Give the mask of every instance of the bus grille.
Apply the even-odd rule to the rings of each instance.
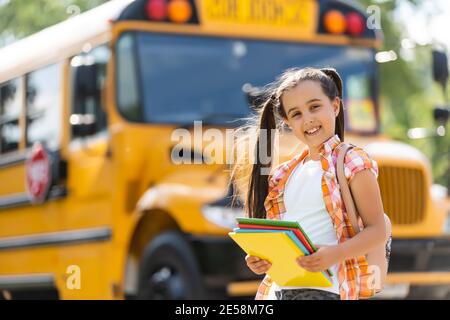
[[[424,219],[426,203],[426,191],[425,178],[422,170],[414,168],[404,168],[392,166],[379,166],[379,175],[378,179],[385,212],[390,218],[393,224],[402,225],[415,224],[420,222]]]

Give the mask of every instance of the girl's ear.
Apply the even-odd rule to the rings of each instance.
[[[290,127],[288,122],[287,119],[286,119],[283,117],[281,117],[284,124],[284,125],[290,129],[292,128]]]
[[[338,116],[340,111],[341,111],[340,108],[340,99],[339,97],[335,97],[335,98],[333,102],[333,107],[334,113],[336,117]]]

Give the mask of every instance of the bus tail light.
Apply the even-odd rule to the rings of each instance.
[[[325,30],[333,34],[341,34],[345,32],[346,30],[346,21],[345,17],[340,11],[336,10],[329,10],[324,16],[323,21]]]
[[[347,29],[348,33],[354,36],[357,36],[363,33],[365,29],[363,17],[357,13],[353,12],[350,13],[346,15],[346,19]]]
[[[165,20],[167,15],[167,5],[165,0],[149,0],[146,5],[146,13],[147,17],[151,20],[155,20],[160,21]]]
[[[192,9],[190,4],[189,1],[185,0],[173,0],[169,3],[168,10],[169,19],[174,22],[178,23],[182,23],[186,22],[190,20],[192,16]]]

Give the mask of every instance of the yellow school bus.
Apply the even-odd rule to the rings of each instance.
[[[432,294],[450,284],[449,241],[444,230],[446,211],[443,197],[433,191],[429,162],[421,152],[407,145],[392,141],[380,133],[380,112],[377,94],[378,76],[375,55],[380,44],[379,32],[366,27],[366,12],[343,1],[238,0],[112,0],[101,6],[0,49],[0,297],[7,299],[36,298],[77,299],[173,299],[253,297],[260,278],[249,271],[244,262],[244,254],[227,236],[243,209],[230,206],[229,163],[223,159],[230,145],[205,134],[208,130],[222,134],[240,124],[238,120],[250,115],[251,89],[267,84],[284,69],[295,66],[334,66],[342,74],[345,84],[347,140],[365,147],[379,163],[380,183],[385,209],[393,221],[394,240],[389,281],[393,294]],[[293,136],[287,133],[280,138],[282,158],[287,159],[301,148]],[[182,142],[175,133],[188,134],[192,139]],[[206,148],[217,150],[208,155]],[[191,161],[177,162],[180,157]]]

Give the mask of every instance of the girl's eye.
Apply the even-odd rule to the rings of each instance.
[[[314,105],[313,104],[312,109],[316,109],[320,107],[320,105]]]
[[[297,113],[299,112],[295,113],[291,116],[294,117],[301,116],[301,113]]]

